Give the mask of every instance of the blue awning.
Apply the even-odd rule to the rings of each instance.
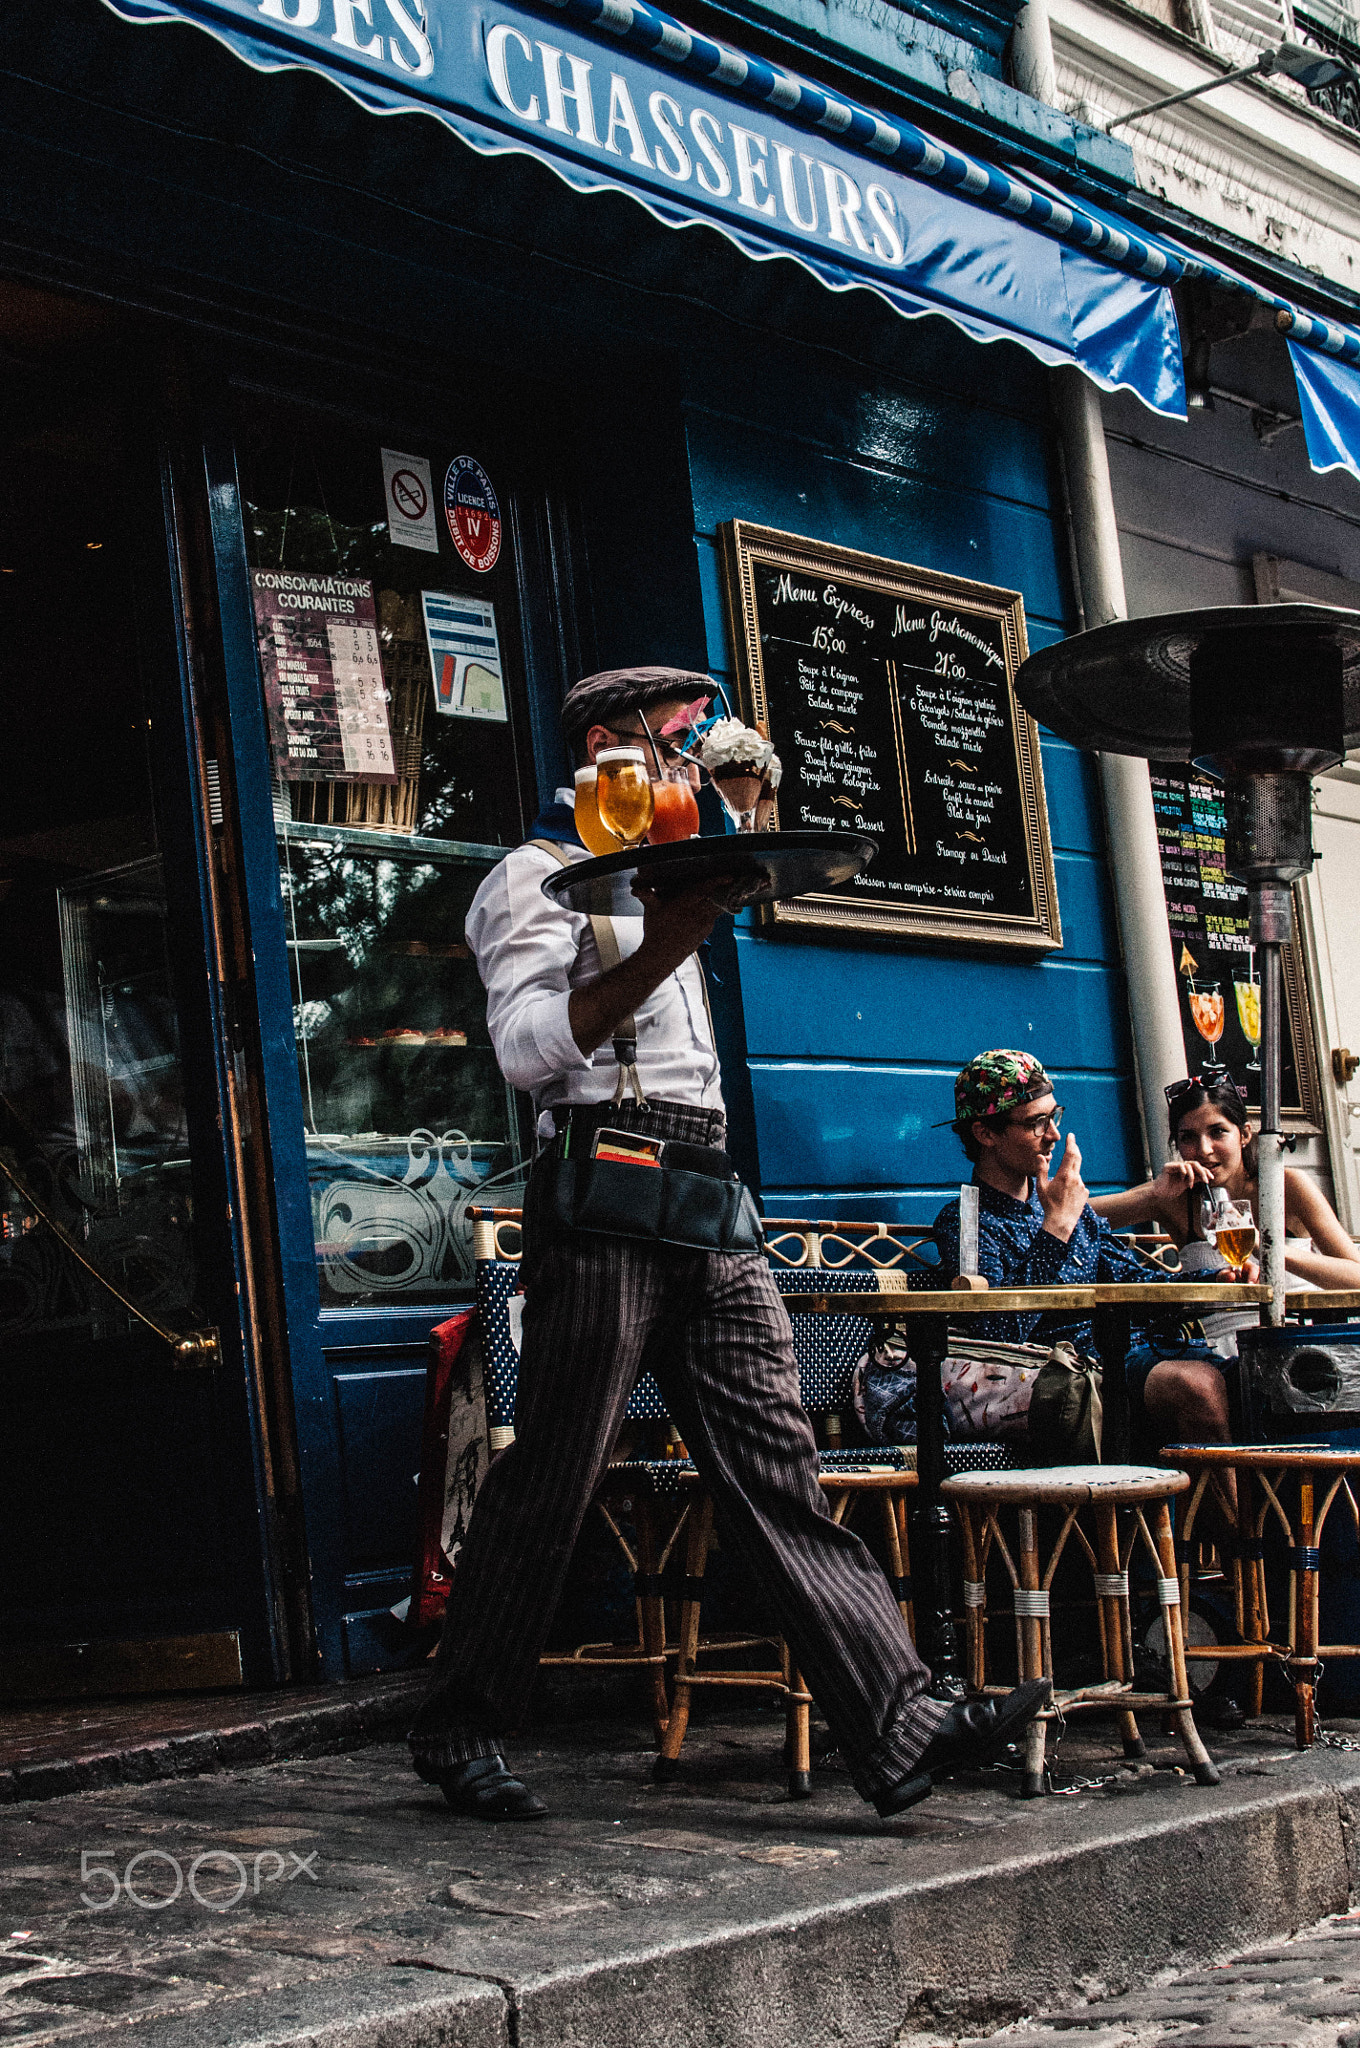
[[[915,126],[840,99],[790,73],[701,36],[641,0],[399,0],[104,0],[122,19],[164,30],[186,22],[210,33],[259,71],[301,68],[322,74],[378,115],[420,111],[441,121],[478,153],[531,155],[580,193],[624,192],[671,228],[714,227],[754,261],[794,260],[829,290],[870,289],[904,317],[943,314],[976,341],[1013,340],[1046,364],[1074,363],[1104,389],[1129,389],[1158,413],[1185,416],[1180,341],[1168,286],[1183,268],[1161,240],[941,143]]]
[[[1323,473],[1343,467],[1360,481],[1360,370],[1349,362],[1334,359],[1289,339],[1289,345],[1310,464],[1315,471]]]

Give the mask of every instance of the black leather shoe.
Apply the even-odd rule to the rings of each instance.
[[[451,1809],[462,1816],[489,1821],[518,1821],[539,1819],[547,1814],[548,1807],[524,1782],[512,1775],[499,1755],[474,1759],[438,1774],[438,1782]]]
[[[1009,1744],[1015,1741],[1051,1698],[1051,1684],[1046,1678],[1023,1684],[998,1700],[960,1702],[947,1711],[929,1745],[916,1762],[913,1772],[874,1801],[882,1817],[896,1815],[926,1797],[935,1779],[957,1769],[977,1768],[995,1760]]]

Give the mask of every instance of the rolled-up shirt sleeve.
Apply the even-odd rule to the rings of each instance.
[[[511,1086],[536,1095],[557,1075],[590,1068],[592,1061],[576,1044],[569,1021],[571,975],[588,921],[548,903],[540,884],[556,864],[533,848],[519,848],[507,856],[482,883],[469,910],[464,929],[487,994],[487,1023],[499,1066]]]

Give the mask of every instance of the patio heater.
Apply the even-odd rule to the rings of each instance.
[[[1305,603],[1209,609],[1113,623],[1076,636],[1030,656],[1016,675],[1016,695],[1041,724],[1078,746],[1170,763],[1191,763],[1224,785],[1228,870],[1249,885],[1251,942],[1259,953],[1262,1009],[1259,1210],[1263,1279],[1275,1292],[1266,1320],[1279,1326],[1285,1311],[1284,1145],[1281,1130],[1281,947],[1292,937],[1292,883],[1312,868],[1311,778],[1360,743],[1360,613]]]

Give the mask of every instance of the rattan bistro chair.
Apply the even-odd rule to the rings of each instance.
[[[1161,1455],[1190,1473],[1195,1484],[1181,1520],[1179,1549],[1183,1595],[1188,1599],[1196,1523],[1208,1495],[1236,1536],[1226,1559],[1240,1643],[1213,1645],[1214,1661],[1235,1660],[1250,1664],[1249,1715],[1262,1712],[1264,1664],[1276,1660],[1295,1689],[1295,1746],[1306,1750],[1316,1738],[1316,1686],[1326,1661],[1360,1656],[1360,1642],[1320,1643],[1319,1617],[1321,1546],[1325,1523],[1335,1509],[1360,1536],[1360,1450],[1307,1443],[1245,1445],[1174,1445]],[[1265,1567],[1267,1525],[1277,1530],[1289,1563],[1289,1598],[1283,1631],[1272,1626]],[[1229,1470],[1236,1475],[1236,1505],[1223,1481]],[[1188,1648],[1187,1656],[1206,1657],[1206,1647]]]
[[[1049,1467],[1010,1473],[975,1471],[946,1479],[942,1491],[958,1511],[963,1530],[969,1681],[975,1694],[997,1695],[1010,1689],[987,1683],[987,1580],[988,1562],[999,1558],[1009,1582],[1021,1681],[1054,1676],[1049,1590],[1068,1540],[1074,1535],[1093,1571],[1104,1674],[1102,1683],[1054,1691],[1052,1707],[1031,1723],[1026,1736],[1023,1789],[1027,1797],[1043,1793],[1047,1724],[1080,1709],[1115,1709],[1121,1722],[1126,1756],[1144,1753],[1135,1710],[1150,1707],[1171,1714],[1198,1783],[1216,1785],[1220,1778],[1196,1729],[1189,1695],[1170,1509],[1170,1498],[1189,1489],[1185,1472],[1120,1465]],[[1171,1685],[1169,1692],[1134,1691],[1128,1576],[1132,1555],[1139,1540],[1154,1565],[1166,1639]],[[1058,1510],[1061,1525],[1045,1560],[1039,1546],[1038,1515],[1043,1508]],[[1009,1547],[1002,1525],[1003,1512],[1015,1510],[1015,1552]],[[1126,1510],[1126,1534],[1121,1542],[1117,1512]],[[1080,1522],[1084,1515],[1093,1526],[1089,1535]]]

